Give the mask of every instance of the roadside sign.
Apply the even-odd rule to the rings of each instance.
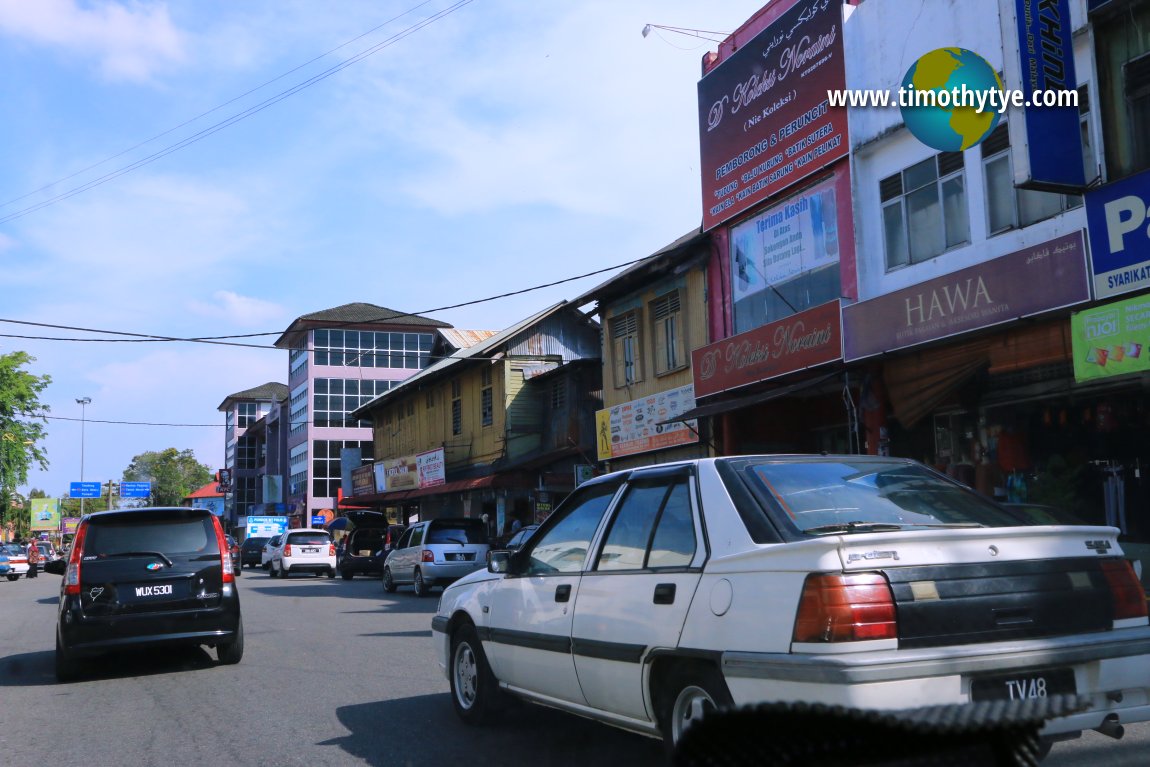
[[[98,481],[93,482],[71,482],[69,496],[73,498],[100,498],[102,483]]]
[[[311,519],[313,527],[321,527],[326,523],[326,518],[322,515],[312,515]]]
[[[148,498],[151,494],[151,481],[129,482],[125,481],[120,483],[120,497],[125,498]]]

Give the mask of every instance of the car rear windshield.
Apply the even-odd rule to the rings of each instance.
[[[425,544],[438,543],[453,543],[486,544],[488,540],[484,523],[480,520],[472,520],[444,521],[440,520],[432,523],[429,527]]]
[[[773,461],[768,458],[746,460],[738,473],[750,486],[755,495],[766,502],[774,517],[793,530],[812,535],[870,532],[927,527],[1000,527],[1027,524],[1018,517],[968,487],[915,462],[833,458],[804,461]]]
[[[250,537],[245,540],[242,546],[246,548],[258,548],[263,546],[270,539],[267,537]]]
[[[294,545],[315,544],[326,544],[330,543],[330,538],[326,533],[320,532],[309,532],[307,533],[294,533],[288,536],[287,542]]]
[[[169,514],[154,515],[146,514],[130,514],[91,518],[84,542],[83,557],[106,556],[136,552],[158,552],[167,555],[220,555],[219,547],[211,517],[201,513],[193,515],[177,512]]]

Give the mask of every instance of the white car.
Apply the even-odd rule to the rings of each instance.
[[[265,544],[261,551],[261,567],[266,570],[270,570],[271,559],[282,538],[282,534],[271,537]]]
[[[318,575],[326,574],[328,578],[335,578],[337,564],[336,547],[328,531],[321,529],[301,528],[289,530],[282,534],[280,544],[273,549],[269,570],[271,576],[285,578],[294,573],[312,573]]]
[[[1088,709],[1047,722],[1042,734],[1049,739],[1087,729],[1115,732],[1118,725],[1150,719],[1150,633],[1145,592],[1117,542],[1117,528],[1041,525],[914,461],[873,456],[735,456],[648,467],[607,475],[581,485],[517,552],[492,552],[488,566],[446,588],[431,627],[440,663],[448,678],[457,715],[470,724],[485,721],[509,694],[677,743],[686,728],[714,708],[769,702],[808,702],[864,709],[891,709],[1072,694],[1089,699]]]

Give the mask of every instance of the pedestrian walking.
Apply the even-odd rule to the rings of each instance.
[[[27,545],[27,555],[29,568],[26,578],[37,578],[39,568],[42,558],[40,550],[34,539]]]

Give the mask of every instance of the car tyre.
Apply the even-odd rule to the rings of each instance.
[[[242,620],[237,623],[237,630],[233,641],[217,645],[217,657],[220,664],[227,665],[231,665],[239,663],[243,656],[244,648],[244,637]]]
[[[336,573],[334,568],[329,568],[326,574],[328,579],[334,579]],[[319,574],[317,572],[317,577]]]
[[[80,669],[79,662],[68,654],[64,649],[61,644],[57,635],[55,650],[55,676],[58,682],[67,682],[73,680],[79,675]]]
[[[289,570],[286,568],[281,566],[280,572],[279,573],[279,577],[286,580],[289,576]]]
[[[413,582],[413,590],[416,597],[421,598],[428,597],[430,590],[423,578],[421,571],[417,569],[414,573]]]
[[[9,574],[6,576],[8,580],[13,582],[18,580],[19,575],[17,574]]]
[[[395,592],[397,587],[393,579],[392,574],[389,568],[385,568],[382,577],[382,585],[384,592],[390,594]]]
[[[341,568],[340,573],[342,579],[347,580],[352,580],[355,574],[345,569]]]
[[[710,713],[733,705],[729,691],[717,670],[711,667],[693,667],[673,671],[663,691],[661,709],[659,713],[659,724],[668,753],[672,753],[688,728]]]
[[[464,623],[453,632],[451,645],[450,684],[453,706],[460,719],[469,725],[479,725],[491,720],[505,705],[507,696],[499,687],[487,661],[475,628],[471,623]]]

